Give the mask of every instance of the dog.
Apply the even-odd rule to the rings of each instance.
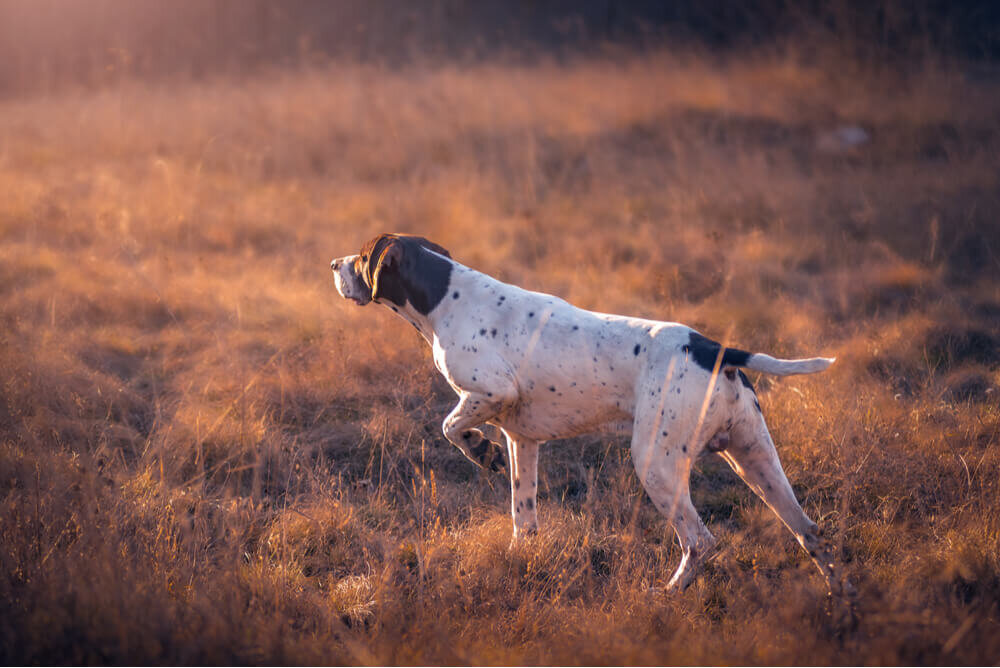
[[[824,576],[832,592],[850,584],[839,579],[832,551],[815,523],[803,512],[783,471],[754,390],[742,368],[777,375],[807,374],[825,370],[835,361],[831,357],[788,360],[723,346],[684,325],[581,310],[558,297],[509,285],[454,261],[446,249],[419,236],[383,233],[367,242],[359,253],[331,261],[337,293],[359,304],[380,303],[411,323],[432,347],[434,363],[460,398],[443,423],[444,436],[477,466],[494,471],[509,471],[514,542],[537,531],[537,457],[542,442],[599,430],[608,423],[631,423],[631,455],[637,474],[648,496],[673,527],[683,555],[666,588],[681,591],[691,583],[716,541],[694,509],[689,492],[690,466],[704,449],[719,454],[791,531]],[[499,427],[507,442],[506,449],[489,439],[477,428],[485,423]]]

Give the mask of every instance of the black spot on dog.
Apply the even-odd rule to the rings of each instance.
[[[718,343],[693,331],[689,335],[689,343],[682,347],[682,351],[691,355],[695,362],[702,368],[710,372],[714,369],[717,362],[722,366],[745,366],[752,353],[733,348],[724,348]]]
[[[736,377],[736,370],[732,367],[728,367],[724,369],[724,373],[727,379],[731,381],[735,381]]]
[[[556,388],[554,386],[550,386],[549,389],[551,392],[555,392],[556,390]]]
[[[637,344],[634,347],[633,352],[634,356],[638,356],[640,351],[640,346],[641,345]]]
[[[526,507],[530,510],[534,508],[534,502],[531,498],[527,498],[526,500],[525,498],[525,503]]]
[[[514,483],[515,489],[519,489],[520,487],[520,482],[519,478],[515,478]]]
[[[753,386],[745,374],[742,370],[738,370],[737,372],[743,386],[751,390],[755,395],[755,391]]]
[[[534,312],[529,312],[528,315],[529,318],[533,318],[534,316]]]
[[[682,450],[685,454],[687,451],[688,450],[686,445],[682,445]]]
[[[461,294],[457,291],[456,291],[452,293],[452,298],[456,300],[459,299],[460,295]]]
[[[497,335],[497,330],[498,329],[494,328],[491,331],[491,336],[495,338]]]

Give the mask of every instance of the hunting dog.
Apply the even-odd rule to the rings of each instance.
[[[537,530],[537,460],[540,443],[598,430],[609,423],[630,423],[632,460],[644,490],[673,527],[683,551],[667,589],[684,590],[716,541],[694,509],[689,492],[690,466],[703,449],[718,453],[787,526],[824,575],[832,592],[841,588],[834,559],[816,524],[804,514],[783,471],[751,383],[740,367],[780,376],[824,371],[835,360],[827,358],[787,360],[725,347],[684,325],[581,310],[557,297],[506,284],[454,261],[445,249],[421,237],[383,233],[366,243],[359,254],[336,258],[331,264],[338,293],[358,304],[380,303],[411,323],[432,347],[435,365],[459,396],[459,402],[443,422],[443,435],[479,467],[500,471],[509,467],[514,539]],[[485,437],[476,427],[488,423],[499,427],[507,441],[506,449]]]

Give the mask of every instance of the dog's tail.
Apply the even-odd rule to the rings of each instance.
[[[743,367],[765,373],[783,376],[790,375],[816,373],[826,369],[834,362],[836,358],[780,359],[761,353],[752,353],[735,348],[723,347],[717,342],[703,336],[695,331],[690,330],[688,343],[681,348],[683,352],[692,356],[695,362],[704,369],[710,370],[728,367]]]
[[[747,368],[765,373],[783,376],[789,375],[817,373],[826,369],[834,362],[836,358],[825,358],[821,357],[789,360],[776,358],[766,354],[758,353],[751,353],[742,365]]]

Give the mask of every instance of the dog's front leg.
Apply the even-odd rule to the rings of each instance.
[[[513,532],[512,545],[525,536],[534,534],[538,531],[537,510],[537,469],[539,442],[514,435],[504,431],[507,440],[510,465],[511,497],[511,507],[513,522]]]
[[[443,431],[447,439],[462,451],[465,456],[482,468],[505,473],[507,465],[505,453],[505,448],[485,437],[481,431],[475,428],[493,418],[499,413],[502,407],[502,400],[484,394],[463,392],[458,404],[444,420]]]

